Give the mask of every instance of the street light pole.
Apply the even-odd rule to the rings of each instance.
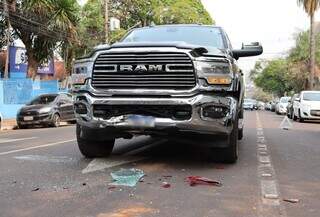
[[[109,31],[109,11],[108,7],[109,3],[109,0],[104,0],[105,19],[105,23],[103,24],[105,24],[104,29],[105,27],[105,43],[108,43],[109,39],[108,35]]]
[[[7,79],[9,78],[9,61],[10,53],[9,55],[10,41],[10,27],[11,29],[10,21],[8,5],[7,0],[5,0],[4,3],[4,12],[5,16],[7,19],[7,30],[6,34],[7,42],[7,47],[6,58],[4,74],[4,78]]]

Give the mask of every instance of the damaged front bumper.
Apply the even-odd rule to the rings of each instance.
[[[100,97],[93,96],[88,93],[77,93],[75,97],[75,106],[77,121],[80,125],[88,127],[92,129],[112,129],[112,132],[123,132],[135,134],[152,134],[158,132],[190,132],[202,134],[217,135],[229,135],[232,131],[238,104],[236,99],[230,96],[222,96],[210,94],[200,94],[189,97],[180,97],[158,98],[129,96],[127,97]],[[132,114],[128,115],[153,116],[153,124],[149,126],[136,126],[126,120],[127,114],[116,113],[116,116],[104,116],[99,115],[95,108],[99,107],[99,113],[107,106],[111,106],[113,112],[122,106],[128,106],[132,107]],[[143,106],[163,107],[180,106],[187,106],[191,107],[189,117],[188,115],[178,118],[175,115],[166,117],[161,114],[157,115],[156,113],[151,115],[134,108],[143,108]]]

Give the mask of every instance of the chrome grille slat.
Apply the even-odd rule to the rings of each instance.
[[[173,52],[163,53],[158,52],[148,53],[139,53],[131,52],[129,53],[105,53],[98,56],[94,64],[91,83],[94,88],[98,88],[105,89],[109,88],[114,89],[164,89],[168,90],[173,89],[190,89],[196,85],[196,79],[193,66],[192,61],[188,55],[184,53]],[[119,65],[127,65],[137,67],[137,65],[147,66],[151,67],[146,71],[120,71]],[[160,66],[156,70],[152,70],[151,66]],[[161,69],[160,65],[162,65],[162,71]]]
[[[95,63],[97,64],[101,63],[106,64],[104,63],[111,64],[109,63],[113,64],[122,63],[124,64],[129,63],[142,63],[140,64],[147,63],[187,63],[185,62],[190,63],[192,62],[189,60],[147,60],[141,59],[143,60],[124,60],[108,61],[100,61],[100,60]]]
[[[164,78],[179,77],[191,78],[195,77],[193,75],[177,74],[169,74],[171,75],[165,74],[161,74],[143,75],[128,75],[110,74],[96,74],[92,76],[96,79],[103,78],[108,78],[106,79],[113,78],[127,78],[129,79],[133,77],[134,78],[147,78],[145,77],[152,78],[157,77],[161,78],[166,77]]]

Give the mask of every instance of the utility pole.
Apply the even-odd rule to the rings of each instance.
[[[109,0],[104,0],[105,20],[105,24],[104,22],[105,26],[104,25],[105,29],[105,43],[108,43],[109,41],[108,32],[109,34],[109,10],[108,8],[109,4]]]
[[[6,60],[5,65],[4,78],[7,79],[9,78],[9,61],[10,53],[9,55],[10,41],[10,31],[11,27],[10,23],[9,10],[7,0],[4,0],[4,12],[5,16],[7,19],[7,30],[6,35],[7,41],[7,45]]]

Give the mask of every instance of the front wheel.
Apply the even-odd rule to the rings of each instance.
[[[232,164],[236,162],[238,158],[238,141],[239,135],[238,122],[238,118],[236,118],[236,120],[234,124],[233,125],[233,129],[229,137],[228,147],[224,148],[212,148],[212,154],[213,160],[218,162]]]
[[[81,153],[83,155],[88,158],[108,157],[112,152],[114,146],[115,140],[116,139],[101,139],[101,135],[98,135],[99,132],[95,131],[92,129],[86,127],[80,126],[78,123],[76,126],[76,133],[78,146]]]
[[[54,127],[59,127],[60,125],[61,120],[59,114],[54,114],[52,118],[52,122],[51,126]]]
[[[299,122],[303,123],[305,121],[304,118],[301,117],[301,111],[299,109]]]

